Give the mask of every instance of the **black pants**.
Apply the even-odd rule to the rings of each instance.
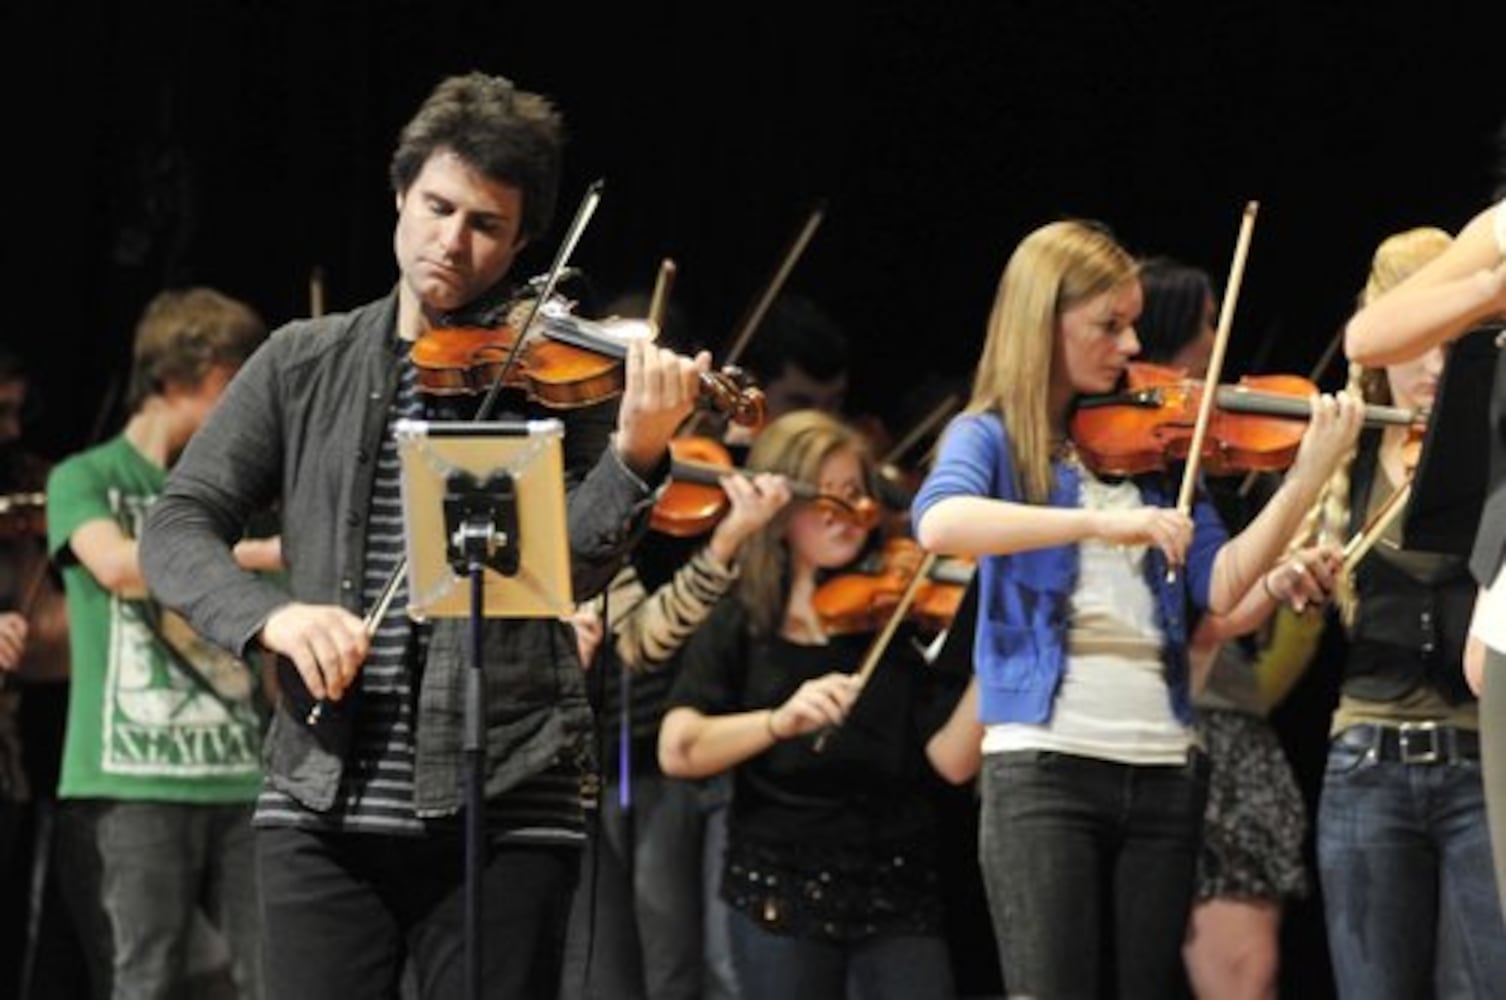
[[[405,958],[410,958],[421,998],[463,998],[465,994],[464,849],[460,837],[405,838],[366,834],[331,835],[281,828],[256,831],[262,905],[266,996],[286,1000],[387,1000],[397,996]],[[491,848],[482,879],[482,995],[489,998],[553,998],[558,988],[568,907],[579,865],[577,849],[567,847],[508,846]]]

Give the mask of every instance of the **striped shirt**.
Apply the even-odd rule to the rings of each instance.
[[[353,740],[336,798],[329,812],[313,812],[267,783],[258,800],[254,823],[259,826],[291,826],[333,833],[358,832],[405,836],[459,830],[459,817],[419,818],[414,807],[416,695],[429,644],[430,625],[412,622],[407,613],[407,578],[401,574],[389,607],[372,637],[368,655],[358,676]],[[416,368],[404,356],[378,456],[369,509],[361,606],[373,608],[404,557],[400,464],[394,428],[398,419],[427,417],[424,400],[416,391]],[[579,768],[562,761],[486,804],[489,838],[495,842],[580,843],[584,838]]]
[[[629,670],[628,730],[637,750],[634,771],[653,763],[652,751],[676,672],[673,661],[683,646],[737,579],[737,570],[721,564],[704,545],[661,586],[649,594],[631,562],[620,571],[607,593],[607,607],[617,660]],[[605,710],[615,739],[622,726],[622,678],[620,673],[609,681]]]

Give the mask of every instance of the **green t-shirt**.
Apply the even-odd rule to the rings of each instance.
[[[128,537],[139,537],[146,510],[163,488],[165,471],[148,460],[122,435],[56,465],[46,487],[49,551],[62,567],[70,625],[72,671],[60,797],[216,803],[253,801],[260,784],[260,724],[252,703],[256,675],[241,661],[194,634],[181,617],[148,600],[122,598],[107,591],[71,553],[68,541],[82,525],[102,518],[116,522]]]

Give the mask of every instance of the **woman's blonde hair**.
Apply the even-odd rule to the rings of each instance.
[[[1051,428],[1048,407],[1058,319],[1062,312],[1137,279],[1139,265],[1102,225],[1082,220],[1064,220],[1041,226],[1022,240],[1011,256],[999,283],[988,323],[985,344],[975,378],[968,412],[997,412],[1007,427],[1014,464],[1020,475],[1019,487],[1029,502],[1042,503],[1048,498],[1053,481]]]
[[[817,410],[796,410],[779,417],[760,431],[747,457],[746,467],[751,471],[780,473],[795,482],[818,485],[822,464],[835,453],[849,449],[860,458],[865,492],[871,497],[874,492],[874,468],[866,439],[856,430],[836,418]],[[742,548],[738,596],[748,613],[751,630],[758,635],[776,635],[782,622],[790,578],[790,552],[784,533],[795,504],[782,509],[768,524],[748,538]]]
[[[1379,244],[1374,254],[1365,286],[1358,297],[1357,306],[1362,308],[1399,284],[1427,263],[1442,254],[1452,241],[1450,233],[1435,227],[1418,227],[1390,235]],[[1291,548],[1326,539],[1342,544],[1349,533],[1352,464],[1358,448],[1351,448],[1335,467]],[[1384,368],[1367,368],[1352,362],[1349,367],[1345,390],[1358,395],[1367,404],[1390,405],[1392,398]],[[1355,611],[1354,583],[1346,575],[1337,582],[1335,601],[1343,621],[1351,625]]]

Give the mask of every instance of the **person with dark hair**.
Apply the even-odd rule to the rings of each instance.
[[[101,892],[111,940],[84,944],[111,955],[115,996],[167,996],[186,987],[190,933],[201,910],[225,937],[238,996],[261,997],[259,918],[251,849],[251,805],[260,781],[260,722],[255,699],[257,676],[246,664],[209,645],[151,597],[141,574],[140,545],[142,521],[162,490],[167,471],[212,409],[233,373],[265,338],[263,321],[248,305],[203,287],[159,293],[144,309],[134,340],[130,417],[117,437],[65,459],[50,471],[46,491],[49,552],[62,570],[68,605],[72,676],[59,796],[93,837],[101,867]],[[275,569],[276,545],[252,543],[241,551],[246,566]]]
[[[851,347],[847,333],[830,314],[809,297],[786,293],[776,299],[748,345],[742,362],[765,393],[767,418],[771,421],[784,413],[799,409],[814,409],[833,414],[841,414],[848,390]]]
[[[517,298],[507,280],[516,256],[546,235],[559,183],[563,121],[549,100],[479,71],[442,80],[401,131],[391,163],[398,277],[389,295],[350,311],[287,324],[249,361],[174,470],[145,530],[143,557],[151,589],[215,642],[241,655],[262,648],[278,655],[279,697],[266,739],[266,774],[254,821],[263,906],[267,993],[280,999],[392,996],[407,968],[422,997],[460,997],[467,973],[462,761],[463,677],[471,662],[466,620],[410,620],[401,563],[404,551],[395,425],[401,418],[453,413],[421,391],[411,350],[422,335],[472,308]],[[583,840],[582,797],[590,770],[590,715],[577,646],[567,621],[543,618],[488,618],[483,629],[485,760],[481,984],[487,997],[549,997],[558,989],[565,923]],[[572,581],[578,602],[603,590],[643,529],[665,467],[668,439],[693,408],[709,355],[688,359],[637,338],[627,347],[622,398],[569,410],[544,410],[511,387],[498,394],[491,419],[562,416]],[[237,567],[231,550],[252,513],[276,501],[289,568],[284,582],[264,580]],[[368,633],[364,619],[392,580],[391,599]]]
[[[1309,882],[1302,855],[1309,822],[1296,778],[1267,716],[1293,686],[1312,658],[1323,629],[1323,612],[1316,606],[1301,614],[1275,607],[1267,621],[1241,623],[1260,630],[1246,635],[1231,634],[1224,621],[1205,617],[1189,636],[1197,732],[1210,763],[1208,803],[1205,810],[1193,906],[1183,952],[1191,985],[1196,996],[1214,998],[1275,997],[1279,960],[1279,933],[1283,904],[1306,895]],[[1181,369],[1191,378],[1204,379],[1214,341],[1216,300],[1208,273],[1163,256],[1142,262],[1141,277],[1145,305],[1135,329],[1141,344],[1139,360]],[[1235,530],[1247,524],[1270,495],[1271,484],[1264,476],[1247,495],[1240,490],[1244,476],[1209,478],[1208,491],[1223,520]]]
[[[1141,346],[1139,360],[1182,369],[1194,378],[1201,378],[1206,374],[1214,344],[1216,299],[1209,274],[1201,269],[1186,265],[1167,257],[1154,257],[1141,262],[1141,282],[1145,297],[1144,310],[1136,327]]]

